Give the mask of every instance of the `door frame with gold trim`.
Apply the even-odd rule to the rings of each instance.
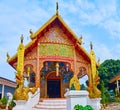
[[[46,80],[45,91],[45,97],[49,97],[47,95],[47,89],[48,83],[47,85],[48,81],[49,80],[59,80],[60,82],[60,98],[63,97],[62,88],[62,78],[60,74],[58,75],[60,76],[56,76],[56,71],[51,71],[53,72],[49,72],[47,75],[46,79],[47,81]]]

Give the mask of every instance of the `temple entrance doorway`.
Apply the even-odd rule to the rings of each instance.
[[[60,98],[61,96],[61,77],[60,76],[56,76],[56,72],[54,71],[52,72],[50,72],[47,77],[47,97],[52,98]]]
[[[60,98],[60,80],[48,80],[47,83],[47,93],[49,98]]]
[[[43,64],[43,66],[40,72],[40,89],[41,89],[40,93],[40,97],[43,98],[64,98],[64,93],[66,92],[66,88],[69,88],[69,82],[73,75],[73,71],[71,69],[71,65],[69,63],[65,62],[61,62],[49,61],[45,61]]]

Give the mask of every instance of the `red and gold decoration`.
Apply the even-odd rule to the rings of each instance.
[[[96,62],[95,54],[92,48],[92,42],[91,44],[91,50],[90,54],[82,47],[83,41],[83,36],[81,36],[78,40],[78,38],[75,34],[68,26],[61,17],[58,12],[58,5],[57,3],[56,9],[56,13],[40,28],[35,32],[33,33],[31,29],[30,30],[30,37],[31,41],[25,46],[23,44],[23,35],[21,38],[21,43],[18,48],[18,52],[12,57],[11,58],[9,54],[7,54],[7,61],[13,68],[17,70],[16,79],[16,81],[19,86],[20,87],[16,89],[15,94],[17,100],[22,99],[28,100],[27,92],[29,91],[29,86],[28,88],[24,88],[24,83],[23,72],[25,72],[28,74],[26,75],[30,77],[31,84],[33,83],[34,87],[40,87],[41,97],[43,98],[48,96],[48,94],[50,98],[50,94],[48,93],[49,83],[51,80],[55,83],[55,81],[59,83],[58,85],[58,89],[60,94],[57,96],[62,97],[64,97],[65,89],[69,88],[70,80],[72,77],[76,80],[76,84],[78,84],[78,80],[76,79],[74,75],[79,76],[77,77],[81,78],[86,75],[88,76],[89,84],[88,90],[89,92],[89,96],[92,98],[96,98],[100,97],[100,93],[98,89],[97,88],[99,81],[100,80],[97,72],[97,68],[98,64]],[[26,65],[30,65],[33,67],[31,68],[26,68],[26,72],[24,69]],[[55,79],[49,79],[49,76],[51,76],[54,75]],[[22,89],[26,90],[24,92],[20,92],[24,90]],[[76,86],[74,87],[78,88],[80,87]],[[24,94],[24,99],[23,97]]]
[[[30,92],[35,93],[37,89],[38,88],[34,88],[30,89],[29,87],[24,87],[24,75],[23,77],[24,73],[23,75],[24,69],[24,50],[25,48],[23,44],[23,34],[21,37],[21,42],[18,48],[18,52],[17,56],[18,55],[17,63],[17,67],[16,71],[17,69],[16,78],[16,82],[18,87],[16,89],[14,93],[14,96],[15,100],[28,100],[29,96],[28,97],[28,92]],[[30,69],[28,69],[28,75],[30,73]]]
[[[93,50],[93,46],[91,42],[90,45],[91,49],[90,53],[91,63],[91,75],[92,79],[90,80],[91,84],[87,89],[89,93],[89,97],[92,98],[100,98],[101,93],[99,89],[97,87],[100,81],[100,77],[98,75],[97,67],[96,58],[95,54]]]
[[[56,76],[59,76],[59,63],[56,63]]]

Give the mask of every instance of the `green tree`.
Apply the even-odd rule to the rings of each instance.
[[[86,90],[86,88],[84,84],[81,84],[81,90]]]
[[[108,89],[104,87],[104,82],[102,80],[101,87],[101,98],[102,98],[101,102],[104,108],[107,106],[110,99],[110,94],[108,90],[106,90]]]
[[[116,85],[115,84],[111,84],[109,83],[110,79],[114,77],[115,75],[120,74],[120,60],[116,60],[110,59],[111,60],[106,60],[100,65],[98,69],[99,75],[101,80],[103,80],[105,88],[106,87],[108,87],[109,91],[111,89],[115,89]],[[100,87],[102,87],[101,84],[100,82]]]
[[[101,103],[104,104],[106,103],[106,97],[104,93],[105,89],[104,86],[104,82],[102,80],[101,87],[101,99],[102,97]]]

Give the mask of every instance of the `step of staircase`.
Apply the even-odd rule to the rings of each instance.
[[[58,98],[60,99],[56,98],[52,98],[50,99],[44,99],[41,101],[36,105],[31,109],[33,110],[66,110],[66,99]]]

